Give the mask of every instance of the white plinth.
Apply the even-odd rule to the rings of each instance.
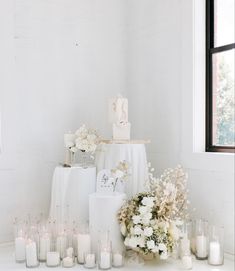
[[[125,160],[129,162],[131,166],[131,175],[125,186],[126,190],[125,192],[129,198],[135,195],[135,194],[144,190],[144,185],[146,181],[147,177],[147,162],[145,144],[133,143],[135,141],[128,143],[118,144],[120,143],[112,143],[112,141],[107,141],[107,144],[102,144],[98,147],[96,156],[96,160],[97,172],[103,169],[111,169],[116,167],[121,160]]]
[[[110,238],[112,242],[112,247],[114,250],[121,251],[124,249],[123,239],[120,230],[119,224],[117,219],[117,215],[118,211],[124,203],[126,196],[124,193],[104,194],[99,193],[95,193],[90,195],[89,200],[89,217],[90,229],[92,244],[92,249],[97,252],[97,244],[99,237],[99,232],[103,233],[109,230]]]
[[[66,168],[59,166],[56,167],[54,172],[52,185],[51,198],[50,217],[57,220],[61,220],[63,222],[69,219],[71,223],[73,220],[77,220],[81,223],[86,223],[89,218],[89,208],[88,203],[90,194],[95,192],[96,184],[96,167],[90,167],[86,168],[76,167]],[[59,206],[59,213],[57,207],[55,206]]]

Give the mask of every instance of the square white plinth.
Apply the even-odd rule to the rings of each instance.
[[[130,123],[122,124],[117,124],[113,123],[113,139],[116,140],[130,140],[130,135],[131,125]]]

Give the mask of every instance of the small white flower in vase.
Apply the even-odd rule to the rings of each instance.
[[[111,170],[111,174],[113,181],[112,183],[113,187],[113,192],[115,192],[117,187],[118,182],[123,183],[128,180],[129,174],[129,164],[125,161],[121,161],[117,166],[117,167]]]

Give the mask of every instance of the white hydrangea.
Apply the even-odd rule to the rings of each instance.
[[[151,250],[153,250],[155,247],[155,242],[152,240],[151,240],[147,241],[146,245],[147,243],[147,248]]]
[[[151,227],[145,227],[144,230],[144,236],[148,237],[152,236],[153,232],[153,228]]]
[[[154,205],[154,198],[152,197],[144,197],[141,202],[142,204],[148,207],[152,208]]]
[[[141,220],[141,217],[137,215],[134,215],[132,218],[134,224],[140,224]]]
[[[142,230],[140,225],[136,225],[134,228],[134,234],[137,235],[141,235],[143,232],[143,230]]]

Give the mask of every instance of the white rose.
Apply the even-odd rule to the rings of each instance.
[[[165,244],[164,243],[160,243],[158,246],[159,251],[166,252],[167,252],[167,248]]]
[[[129,241],[129,246],[132,248],[136,248],[138,244],[137,239],[135,237],[131,237]]]
[[[168,253],[166,252],[164,252],[160,254],[160,259],[162,260],[166,260],[168,257]]]
[[[116,170],[115,174],[115,178],[119,178],[120,180],[124,175],[124,173],[120,170]]]
[[[145,246],[145,238],[143,237],[138,237],[137,242],[139,246],[139,247],[144,248]]]
[[[154,198],[152,197],[144,197],[141,202],[142,204],[148,207],[152,208],[154,205]]]
[[[148,225],[149,224],[152,217],[152,213],[147,213],[143,215],[142,218],[142,222],[144,225]]]
[[[146,206],[140,206],[139,209],[139,213],[143,215],[144,214],[148,213],[149,212],[149,208]]]
[[[146,227],[144,230],[144,235],[148,237],[152,236],[153,232],[153,231],[152,227]]]
[[[141,217],[136,215],[132,217],[133,223],[135,224],[139,224],[141,221]]]
[[[134,229],[134,234],[137,235],[141,235],[143,231],[142,230],[140,226],[135,226]]]
[[[73,148],[70,148],[71,152],[75,153],[79,150],[75,147],[71,147]]]
[[[147,248],[151,250],[155,248],[155,242],[153,240],[149,240],[148,242],[147,240]]]

